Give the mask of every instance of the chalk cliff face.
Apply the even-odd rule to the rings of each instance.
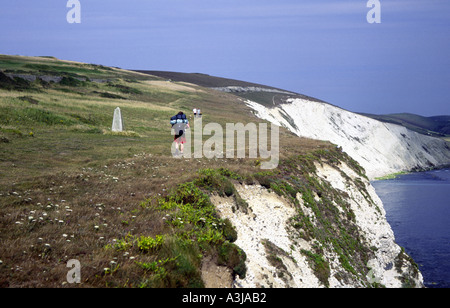
[[[394,234],[386,219],[383,205],[369,181],[375,178],[396,172],[425,169],[450,164],[450,149],[448,143],[439,139],[419,134],[397,125],[384,123],[322,102],[296,98],[270,108],[252,101],[245,101],[258,117],[287,128],[299,136],[330,141],[343,149],[340,157],[338,151],[321,160],[320,155],[309,161],[289,162],[289,166],[298,166],[288,172],[282,166],[285,182],[274,182],[264,185],[237,185],[236,190],[249,206],[245,212],[241,211],[232,198],[213,198],[221,216],[229,219],[237,227],[238,237],[236,243],[247,255],[247,273],[245,277],[235,279],[233,287],[353,287],[384,286],[392,288],[403,287],[423,287],[423,278],[415,262],[396,244]]]
[[[314,288],[323,287],[329,288],[383,286],[390,288],[405,287],[423,287],[423,278],[416,265],[395,242],[393,231],[386,220],[383,206],[367,178],[363,178],[345,162],[333,163],[317,160],[307,172],[301,171],[289,175],[291,180],[301,173],[304,179],[309,179],[309,184],[301,184],[305,188],[290,197],[258,185],[237,184],[236,188],[241,197],[248,203],[248,209],[244,212],[237,207],[233,198],[216,197],[212,199],[222,217],[230,219],[238,233],[236,244],[245,251],[247,271],[245,278],[236,278],[233,287],[301,287]]]
[[[287,100],[287,102],[272,108],[268,108],[255,102],[247,100],[246,104],[252,108],[257,116],[288,129],[299,136],[329,141],[339,146],[362,166],[370,179],[402,171],[420,170],[450,164],[450,146],[443,140],[416,133],[401,126],[382,122],[321,102],[297,98]]]

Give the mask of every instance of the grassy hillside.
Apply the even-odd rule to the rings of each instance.
[[[397,114],[381,115],[366,114],[362,114],[380,121],[401,125],[411,130],[415,131],[419,133],[436,137],[440,137],[445,139],[450,137],[450,116],[440,116],[426,117],[418,115],[407,113],[401,113]]]
[[[301,94],[287,91],[285,90],[264,85],[237,80],[212,76],[198,73],[185,73],[161,71],[145,71],[143,70],[138,72],[160,77],[166,80],[171,80],[192,83],[204,87],[212,88],[235,87],[249,88],[250,87],[262,89],[266,91],[236,91],[232,93],[237,96],[257,102],[267,107],[275,106],[284,103],[291,98],[299,98],[322,102],[321,100]],[[380,115],[361,113],[361,114],[375,119],[381,121],[404,126],[409,129],[422,134],[445,138],[450,138],[450,116],[442,116],[426,117],[414,114],[404,113],[384,115]]]
[[[230,182],[265,180],[257,159],[173,159],[170,150],[172,139],[168,119],[180,110],[189,114],[194,107],[202,108],[204,125],[211,122],[221,123],[260,122],[235,95],[216,91],[179,81],[166,82],[166,78],[97,65],[64,61],[49,57],[0,56],[0,287],[50,287],[73,286],[66,283],[67,261],[76,258],[82,263],[82,286],[107,287],[176,287],[203,286],[201,275],[202,260],[208,255],[217,263],[228,267],[236,275],[246,275],[242,265],[246,254],[233,244],[235,233],[229,223],[219,218],[209,200],[211,192],[233,196],[242,203]],[[281,159],[307,156],[337,149],[329,143],[298,138],[287,131],[280,130]],[[126,132],[111,133],[113,112],[116,107],[121,107]],[[284,173],[276,173],[281,179]]]
[[[234,91],[233,94],[242,98],[252,100],[269,107],[284,103],[290,98],[301,98],[316,101],[320,101],[318,99],[304,95],[269,86],[232,79],[218,77],[197,73],[185,73],[161,71],[145,71],[143,70],[137,72],[140,72],[163,78],[167,80],[171,80],[192,83],[204,87],[212,88],[235,87],[249,88],[249,87],[261,89],[265,91],[254,91],[250,90],[246,91]]]

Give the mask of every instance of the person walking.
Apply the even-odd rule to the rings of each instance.
[[[183,155],[184,149],[184,143],[186,143],[185,130],[190,127],[189,126],[189,122],[187,119],[185,114],[181,111],[177,113],[179,114],[173,116],[170,121],[173,130],[175,147],[175,155]]]

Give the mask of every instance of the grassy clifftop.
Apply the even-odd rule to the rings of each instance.
[[[228,223],[218,218],[207,198],[213,189],[217,193],[234,194],[230,185],[227,190],[212,188],[214,183],[200,182],[205,175],[202,170],[227,170],[223,176],[234,174],[247,177],[260,172],[259,161],[254,159],[173,159],[170,150],[172,139],[168,118],[180,110],[189,114],[194,107],[203,109],[203,123],[260,123],[236,95],[215,91],[188,83],[165,80],[155,76],[96,65],[65,61],[47,57],[0,56],[0,242],[0,287],[51,287],[68,286],[66,279],[68,259],[78,259],[81,264],[82,285],[102,287],[172,286],[181,287],[203,285],[199,275],[204,256],[217,256],[215,260],[238,275],[245,275],[242,265],[244,253],[232,244],[233,232]],[[297,155],[305,155],[320,150],[335,149],[330,143],[299,138],[284,130],[280,130],[280,154],[282,159]],[[126,131],[122,133],[111,133],[113,111],[117,107],[121,108]],[[200,214],[206,221],[199,220]]]
[[[347,179],[347,184],[355,187],[366,201],[375,207],[366,189],[364,170],[339,148],[327,142],[298,137],[280,127],[280,163],[276,170],[260,170],[260,159],[173,158],[171,154],[172,137],[168,119],[182,109],[193,123],[191,109],[202,108],[203,124],[262,123],[242,101],[243,94],[220,92],[181,80],[166,81],[167,76],[158,76],[96,65],[65,61],[49,57],[0,56],[0,287],[74,287],[67,282],[68,261],[79,260],[82,287],[205,287],[204,271],[219,267],[230,276],[245,278],[247,253],[235,244],[239,227],[219,215],[211,197],[219,196],[233,200],[233,211],[251,216],[251,209],[235,187],[258,184],[281,197],[295,209],[296,215],[289,220],[298,240],[311,242],[313,248],[301,250],[322,285],[328,287],[330,278],[356,282],[363,286],[379,286],[365,281],[368,272],[367,261],[375,254],[375,249],[367,245],[359,231],[354,212],[349,204],[350,196],[318,179],[316,166],[325,163],[340,172],[340,163],[344,162],[356,175],[355,180]],[[270,254],[269,262],[279,270],[279,274],[289,276],[282,259],[292,259],[274,244],[261,238]],[[121,107],[126,131],[119,133],[110,132],[115,107]],[[201,75],[202,83],[230,82]],[[220,282],[224,286],[230,286],[231,278]],[[331,276],[336,263],[340,274]],[[272,92],[262,98],[270,103]],[[326,251],[330,252],[337,258],[330,258]]]

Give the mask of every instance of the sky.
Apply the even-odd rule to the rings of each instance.
[[[0,0],[0,54],[35,56],[52,56],[62,59],[132,69],[195,72],[258,83],[312,96],[351,111],[384,114],[406,112],[428,116],[450,114],[450,0],[380,0],[381,23],[368,23],[367,14],[372,8],[367,6],[369,0],[130,0],[80,0],[81,23],[68,23],[68,0]]]

